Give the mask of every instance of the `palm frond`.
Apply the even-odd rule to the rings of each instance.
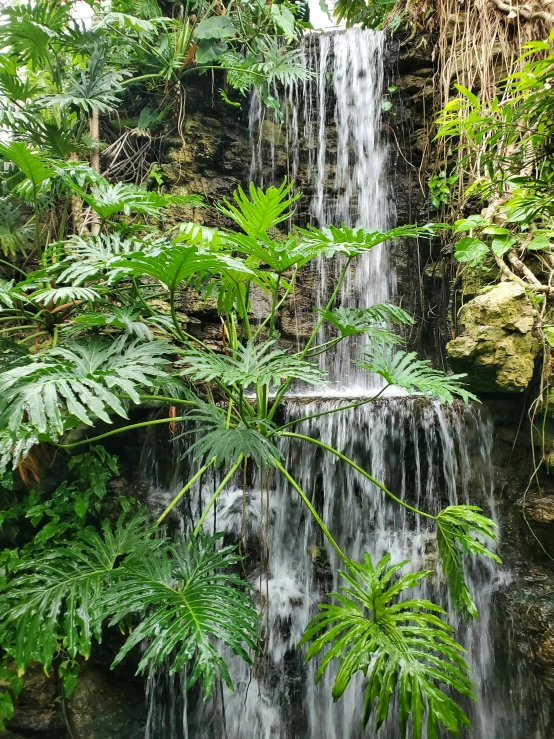
[[[443,372],[433,369],[427,361],[419,360],[415,352],[394,351],[390,346],[381,344],[367,347],[364,351],[364,360],[356,363],[360,367],[383,377],[390,384],[403,388],[409,392],[416,392],[446,403],[452,403],[455,395],[461,397],[466,403],[477,398],[463,386],[459,381],[467,375],[463,374],[446,376]]]
[[[340,662],[332,692],[334,700],[340,699],[355,673],[361,672],[367,676],[363,718],[364,727],[374,714],[376,732],[389,715],[393,695],[398,695],[400,736],[405,739],[410,715],[413,739],[422,739],[425,712],[427,716],[427,739],[438,739],[440,723],[453,734],[458,735],[460,726],[469,726],[469,721],[463,710],[443,689],[454,690],[464,696],[472,697],[472,687],[467,675],[468,668],[461,655],[465,651],[451,636],[452,629],[436,614],[445,614],[444,610],[430,601],[417,599],[397,600],[401,593],[416,586],[430,571],[405,574],[394,579],[408,561],[389,566],[390,555],[386,555],[375,568],[369,555],[365,554],[363,563],[349,561],[341,575],[346,582],[332,597],[336,603],[319,605],[321,612],[309,623],[300,644],[311,642],[306,657],[307,661],[327,650],[316,673],[317,682],[335,658]]]
[[[498,540],[495,532],[496,524],[490,519],[482,515],[480,507],[465,505],[448,506],[440,512],[436,518],[437,526],[437,546],[443,570],[447,576],[450,595],[453,607],[458,611],[472,617],[477,617],[477,609],[471,595],[465,579],[463,565],[463,555],[468,553],[481,555],[500,563],[500,558],[483,544],[477,537],[483,539]]]
[[[216,379],[227,385],[237,385],[244,388],[254,384],[279,386],[283,379],[294,378],[310,384],[318,385],[324,383],[324,374],[313,364],[275,348],[276,338],[256,344],[249,340],[246,345],[240,345],[228,356],[194,350],[186,353],[184,359],[178,364],[185,364],[182,374],[196,381],[210,381]]]
[[[205,700],[211,695],[214,682],[219,673],[229,687],[233,687],[226,663],[218,652],[214,639],[223,644],[247,662],[252,663],[248,649],[255,649],[258,624],[257,611],[248,594],[248,583],[229,571],[241,560],[234,547],[216,548],[221,534],[210,538],[202,536],[188,544],[181,538],[174,547],[145,552],[139,557],[131,558],[119,568],[117,581],[108,589],[103,600],[103,606],[111,617],[111,625],[121,623],[130,616],[139,614],[141,619],[114,660],[115,666],[136,646],[146,641],[146,646],[138,666],[138,672],[170,660],[172,673],[178,672],[191,661],[186,686],[189,690],[200,680]]]
[[[233,193],[234,204],[225,199],[225,206],[220,206],[220,211],[231,219],[249,236],[256,238],[266,236],[269,229],[288,219],[292,214],[289,208],[299,197],[299,195],[289,196],[294,184],[285,180],[279,188],[269,187],[265,191],[250,183],[250,199],[240,186]]]
[[[13,656],[19,670],[22,674],[31,660],[39,660],[47,671],[63,642],[63,647],[72,658],[82,654],[86,659],[90,655],[93,639],[100,640],[102,620],[106,617],[99,597],[122,557],[134,552],[136,557],[146,549],[156,549],[162,542],[149,537],[150,530],[145,515],[138,515],[126,522],[120,517],[113,530],[108,522],[104,522],[101,533],[86,528],[78,538],[58,546],[50,542],[48,550],[40,555],[24,556],[15,569],[14,578],[4,587],[0,598],[1,628],[5,632],[15,627],[17,634]]]
[[[47,0],[40,0],[36,2],[29,0],[25,3],[21,2],[12,4],[2,8],[4,22],[1,27],[3,42],[20,58],[23,63],[29,63],[34,69],[43,69],[48,62],[48,56],[51,52],[51,46],[70,23],[71,2],[52,3]]]

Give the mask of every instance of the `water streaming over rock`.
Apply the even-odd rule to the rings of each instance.
[[[246,557],[245,575],[251,582],[262,614],[264,646],[252,669],[229,653],[235,693],[218,683],[213,700],[204,705],[194,692],[184,697],[184,675],[169,676],[164,670],[153,671],[147,679],[148,719],[146,739],[354,739],[375,736],[371,729],[361,731],[363,676],[359,676],[336,705],[331,699],[332,672],[315,686],[315,664],[304,665],[304,651],[296,647],[317,603],[339,585],[338,561],[290,485],[275,477],[251,480],[246,491],[235,487],[224,492],[208,521],[210,527],[225,531],[231,541],[241,540]],[[384,35],[354,28],[344,32],[309,36],[301,43],[306,67],[314,73],[305,83],[287,86],[281,93],[282,125],[263,109],[259,98],[254,95],[249,117],[252,140],[251,178],[264,185],[273,183],[279,158],[285,150],[288,170],[310,198],[302,218],[318,225],[332,223],[383,229],[394,223],[394,205],[385,176],[387,152],[381,129]],[[297,428],[339,448],[405,500],[430,512],[460,501],[480,504],[494,517],[490,424],[475,407],[443,408],[421,398],[384,397],[371,405],[302,422]],[[369,481],[317,447],[300,442],[283,446],[286,467],[311,499],[347,556],[360,560],[366,551],[375,559],[390,551],[393,561],[407,559],[412,570],[436,564],[434,535],[425,522],[389,500]],[[514,709],[512,698],[521,694],[524,677],[499,675],[512,667],[499,654],[495,640],[494,592],[506,576],[494,565],[484,560],[469,562],[467,576],[480,613],[480,620],[466,625],[450,618],[467,650],[478,703],[466,706],[473,722],[472,739],[542,739],[543,734],[526,731],[540,721],[526,722],[525,712]],[[375,249],[360,261],[343,289],[342,304],[365,306],[394,297],[395,286],[385,247]],[[191,471],[178,462],[180,448],[163,465],[151,438],[143,469],[151,482],[151,504],[155,508],[165,505]],[[353,394],[369,390],[366,381],[351,370],[352,344],[347,351],[336,355],[330,368],[331,376]],[[283,413],[289,420],[336,408],[344,398],[296,398],[289,400]],[[179,527],[198,516],[215,483],[209,476],[181,505]],[[336,276],[322,259],[317,268],[318,304],[322,305]],[[445,588],[435,578],[421,588],[420,594],[445,603]],[[399,739],[395,710],[377,736]]]
[[[242,537],[248,563],[246,571],[262,613],[264,648],[252,672],[242,661],[229,654],[235,694],[218,684],[215,699],[204,705],[194,694],[188,698],[188,711],[182,694],[183,676],[168,677],[162,670],[148,678],[149,726],[145,739],[270,739],[356,739],[375,735],[361,729],[363,678],[361,674],[336,705],[331,698],[332,671],[316,686],[314,680],[316,664],[303,665],[304,651],[295,648],[318,602],[339,585],[339,562],[293,490],[282,479],[267,485],[265,480],[254,480],[247,490],[232,488],[221,495],[215,516],[207,521],[236,541]],[[477,408],[443,408],[422,398],[387,398],[370,405],[302,423],[298,429],[338,448],[386,484],[401,498],[434,514],[445,505],[472,502],[480,505],[495,518],[491,458],[492,428]],[[370,482],[332,456],[314,446],[296,442],[283,448],[287,467],[317,507],[341,547],[355,560],[368,551],[375,560],[390,551],[393,562],[408,559],[410,569],[434,568],[436,561],[434,534],[427,524],[387,498]],[[451,615],[450,620],[467,651],[478,702],[467,706],[474,728],[466,735],[476,739],[519,739],[526,736],[524,712],[516,709],[499,673],[507,668],[503,661],[496,663],[494,591],[503,585],[507,575],[486,560],[469,562],[467,576],[480,613],[479,621],[464,624]],[[345,400],[308,401],[299,398],[289,401],[285,414],[289,420],[336,407]],[[214,488],[209,478],[181,511],[183,528],[190,516],[195,516]],[[171,489],[160,487],[160,480],[152,488],[152,505],[163,505],[179,487],[187,471],[182,469]],[[443,585],[432,579],[418,593],[447,605]],[[395,739],[399,736],[395,711],[378,736]],[[508,688],[515,693],[521,690],[522,679],[512,674]]]
[[[305,66],[310,75],[305,81],[286,85],[280,95],[282,126],[276,113],[265,110],[257,93],[252,96],[249,119],[252,154],[250,179],[261,185],[274,184],[277,176],[275,170],[279,150],[286,153],[288,174],[309,198],[307,217],[311,223],[320,227],[331,224],[385,230],[393,225],[395,212],[393,195],[386,177],[388,149],[382,129],[382,108],[384,81],[383,67],[385,36],[379,31],[356,29],[324,34],[310,34],[304,38],[301,48]],[[387,245],[380,245],[356,259],[355,269],[349,269],[340,294],[340,305],[362,307],[386,301],[395,294],[394,270],[389,262]],[[379,383],[351,363],[354,341],[348,346],[341,344],[327,363],[331,380],[342,388],[365,390]],[[315,265],[315,306],[322,307],[326,304],[344,262],[339,259],[327,260],[321,257]],[[322,342],[329,338],[323,328],[320,338]]]

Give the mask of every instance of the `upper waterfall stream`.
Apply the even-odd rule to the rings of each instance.
[[[252,584],[262,617],[262,649],[252,670],[241,660],[229,655],[235,694],[218,682],[213,701],[204,704],[195,693],[184,694],[185,675],[170,676],[162,670],[151,672],[147,682],[148,714],[147,739],[356,739],[375,736],[372,728],[362,729],[364,677],[360,674],[337,704],[331,700],[332,673],[328,672],[317,686],[314,681],[317,663],[304,664],[305,650],[296,647],[317,603],[339,587],[339,561],[289,486],[264,476],[224,492],[208,521],[210,528],[225,532],[247,555],[244,574]],[[308,205],[299,218],[317,225],[336,224],[382,229],[395,225],[394,197],[387,176],[387,143],[382,130],[385,36],[379,32],[353,29],[307,36],[302,43],[303,61],[312,74],[307,81],[279,91],[284,120],[280,122],[255,94],[251,100],[250,129],[252,150],[251,179],[260,184],[274,184],[278,139],[285,139],[288,171],[308,197]],[[433,514],[448,504],[467,503],[480,505],[494,518],[492,455],[492,426],[476,407],[463,408],[460,403],[446,409],[423,398],[382,397],[371,405],[303,422],[297,429],[337,447],[393,490],[398,497]],[[422,520],[383,496],[372,483],[312,445],[281,448],[287,465],[350,558],[361,560],[365,551],[375,560],[390,551],[393,562],[408,560],[412,572],[436,560],[434,532]],[[467,578],[480,615],[478,620],[465,624],[450,613],[449,619],[466,650],[477,701],[465,706],[473,727],[464,735],[473,739],[521,739],[525,734],[525,712],[514,710],[525,679],[505,655],[495,651],[495,624],[501,616],[494,609],[494,591],[509,577],[495,564],[483,559],[467,565]],[[364,255],[345,281],[341,304],[362,307],[397,298],[393,266],[389,261],[386,244]],[[359,347],[344,341],[328,367],[335,396],[289,399],[284,410],[287,421],[337,407],[342,395],[372,393],[366,377],[351,364]],[[181,486],[185,473],[175,455],[169,476],[158,467],[154,443],[143,461],[144,476],[151,486],[151,506],[162,507]],[[184,502],[179,512],[183,529],[212,493],[216,482],[209,476]],[[317,265],[315,307],[323,306],[337,276],[323,259]],[[427,581],[413,597],[428,597],[449,607],[445,589],[438,579]],[[377,736],[400,739],[396,706]]]

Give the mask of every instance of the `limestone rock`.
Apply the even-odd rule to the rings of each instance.
[[[544,524],[550,524],[554,522],[554,496],[544,496],[530,501],[525,507],[527,517],[537,523]]]
[[[534,310],[522,286],[506,281],[472,300],[461,308],[459,320],[461,335],[448,343],[446,348],[455,370],[467,373],[470,386],[473,390],[487,392],[499,391],[513,393],[523,392],[532,378],[535,359],[539,349],[539,342],[531,333],[534,323]]]

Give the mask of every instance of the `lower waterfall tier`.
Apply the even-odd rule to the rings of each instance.
[[[304,650],[296,647],[315,607],[339,586],[339,561],[291,486],[281,482],[275,487],[264,473],[242,490],[242,482],[222,495],[208,525],[241,544],[245,556],[244,571],[252,585],[262,615],[264,648],[252,668],[229,654],[235,693],[218,684],[215,700],[204,704],[192,693],[183,698],[184,675],[171,677],[161,670],[149,676],[147,691],[149,706],[146,739],[270,739],[356,739],[376,735],[369,729],[362,731],[364,676],[360,673],[337,704],[330,697],[334,673],[330,672],[315,686],[316,663],[304,664]],[[478,504],[495,519],[494,483],[491,459],[492,427],[477,407],[456,406],[445,408],[421,398],[385,398],[353,410],[324,415],[298,424],[293,430],[315,437],[344,452],[406,502],[431,513],[456,502]],[[309,497],[346,555],[359,561],[367,551],[374,561],[389,552],[393,562],[409,560],[407,568],[413,571],[436,564],[434,530],[422,519],[385,497],[377,487],[339,460],[313,445],[294,438],[282,450],[286,468]],[[543,736],[546,717],[531,707],[542,704],[535,683],[498,635],[503,615],[495,607],[495,594],[506,586],[511,575],[495,564],[483,559],[469,563],[466,574],[480,618],[468,624],[449,613],[449,621],[466,650],[477,702],[465,706],[473,725],[467,736],[473,739],[519,739]],[[307,400],[300,398],[287,403],[287,421],[338,409],[346,401],[337,399]],[[427,597],[449,608],[445,586],[438,579],[427,581],[413,597]],[[181,510],[182,527],[213,489],[209,480]],[[400,738],[396,706],[378,736]],[[171,494],[152,484],[151,501],[156,506]],[[522,709],[522,703],[530,706],[528,716]]]

